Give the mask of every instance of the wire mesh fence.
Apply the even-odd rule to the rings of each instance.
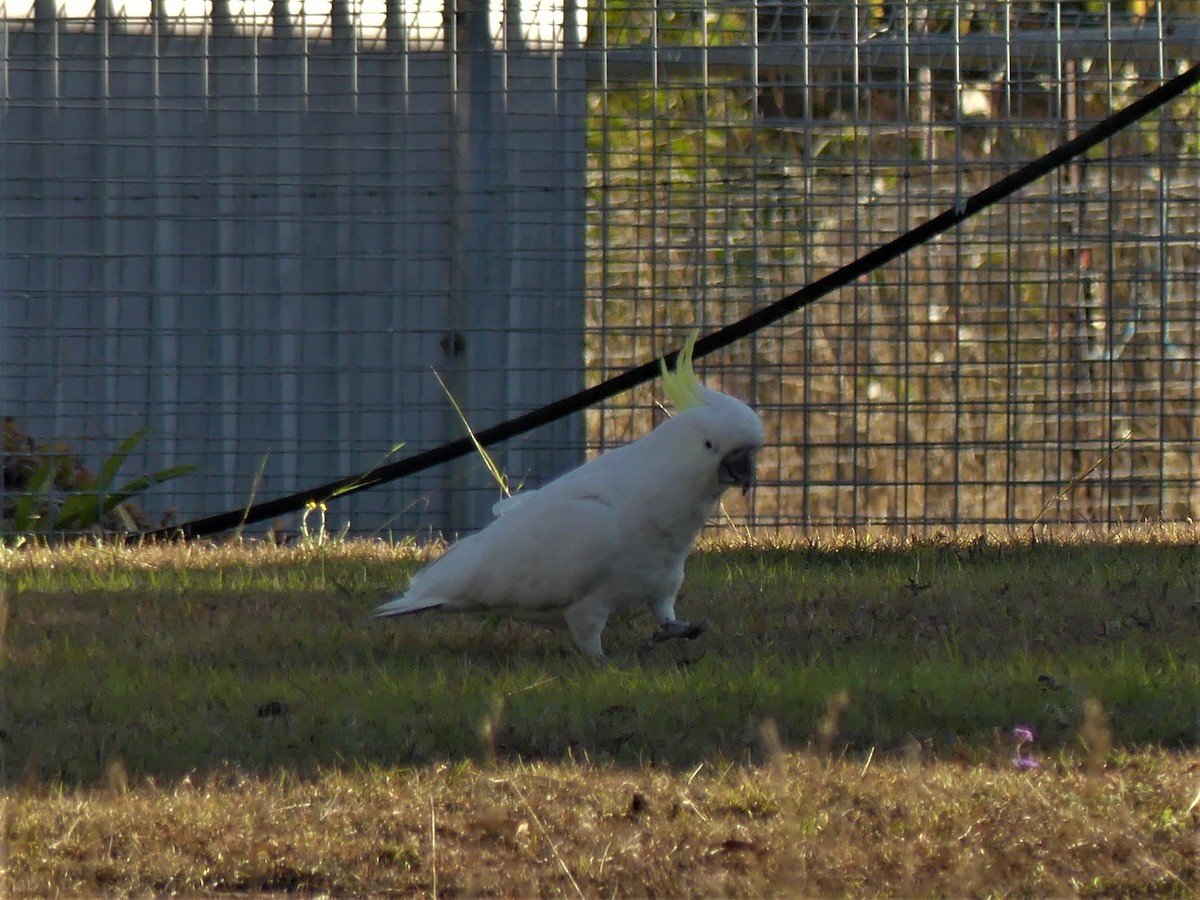
[[[137,498],[146,519],[190,518],[320,483],[463,434],[463,424],[430,370],[439,371],[473,427],[484,427],[678,346],[689,329],[723,325],[920,224],[1200,59],[1200,4],[1192,2],[650,2],[422,2],[59,5],[0,0],[0,396],[5,401],[4,502],[6,525],[44,528],[72,492],[112,498],[103,470],[119,442],[147,428],[124,468],[131,474],[199,466]],[[758,489],[727,504],[733,521],[751,528],[950,528],[1194,518],[1200,507],[1196,473],[1200,104],[1193,92],[1079,161],[793,318],[702,362],[701,376],[756,404],[768,426]],[[330,504],[331,525],[361,532],[477,528],[497,494],[478,458]],[[660,415],[654,384],[592,410],[585,419],[514,440],[496,454],[514,481],[535,487],[582,457],[643,434]]]
[[[762,459],[760,485],[744,519],[759,526],[1007,526],[1032,523],[1110,523],[1196,515],[1197,190],[1200,186],[1195,95],[998,207],[724,355],[714,367],[731,391],[754,398],[775,440]],[[691,5],[609,15],[599,41],[638,49],[613,53],[592,97],[590,249],[594,361],[603,373],[647,356],[689,322],[721,323],[830,271],[963,199],[1117,109],[1197,58],[1192,5],[1116,3],[899,4],[798,2],[745,8]],[[628,404],[600,411],[592,423],[602,442],[625,439],[647,426],[648,390]]]

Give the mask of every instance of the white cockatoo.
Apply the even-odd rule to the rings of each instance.
[[[502,500],[493,508],[497,518],[480,531],[458,541],[446,553],[417,572],[404,595],[378,606],[375,617],[388,617],[432,609],[461,612],[486,611],[534,621],[565,623],[582,654],[602,658],[602,632],[610,616],[647,604],[662,626],[654,638],[697,637],[707,626],[675,619],[674,603],[684,577],[684,561],[727,488],[738,486],[747,493],[754,479],[756,454],[765,441],[762,421],[750,407],[735,398],[700,385],[692,368],[693,335],[681,350],[673,373],[663,367],[664,390],[677,413],[642,438],[596,457],[535,490]]]

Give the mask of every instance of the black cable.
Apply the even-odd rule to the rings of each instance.
[[[1200,82],[1200,64],[1178,75],[1087,130],[928,221],[833,272],[755,312],[698,340],[693,355],[698,358],[724,347],[803,308],[941,234],[1056,169],[1181,95]],[[323,502],[405,477],[475,452],[475,443],[468,436],[380,467],[283,497],[130,537],[199,537],[299,511],[312,502]],[[570,415],[657,377],[661,360],[655,359],[615,376],[599,384],[476,433],[475,438],[482,446],[489,446]],[[661,358],[673,366],[678,351],[674,351]]]

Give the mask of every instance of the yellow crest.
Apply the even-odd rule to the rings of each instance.
[[[699,334],[699,330],[693,330],[688,336],[678,355],[673,372],[667,369],[665,361],[660,362],[662,371],[664,391],[676,411],[680,412],[706,403],[701,394],[701,386],[695,375],[692,364],[694,346]]]

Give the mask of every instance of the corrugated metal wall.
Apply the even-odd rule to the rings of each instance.
[[[476,427],[484,427],[582,386],[584,111],[583,61],[571,58],[572,28],[535,42],[518,30],[495,34],[495,17],[460,3],[448,40],[393,1],[373,36],[337,2],[324,23],[286,17],[238,20],[221,3],[203,20],[129,19],[106,12],[73,21],[39,5],[34,19],[0,22],[0,408],[35,440],[63,442],[95,469],[119,440],[146,426],[150,432],[128,475],[194,462],[202,472],[157,489],[146,506],[153,519],[172,506],[184,519],[279,495],[377,465],[396,444],[409,453],[464,434],[430,368],[437,368]],[[339,501],[331,511],[331,527],[456,530],[481,525],[498,492],[476,459]],[[497,453],[513,477],[555,475],[583,458],[582,420],[553,424]]]

